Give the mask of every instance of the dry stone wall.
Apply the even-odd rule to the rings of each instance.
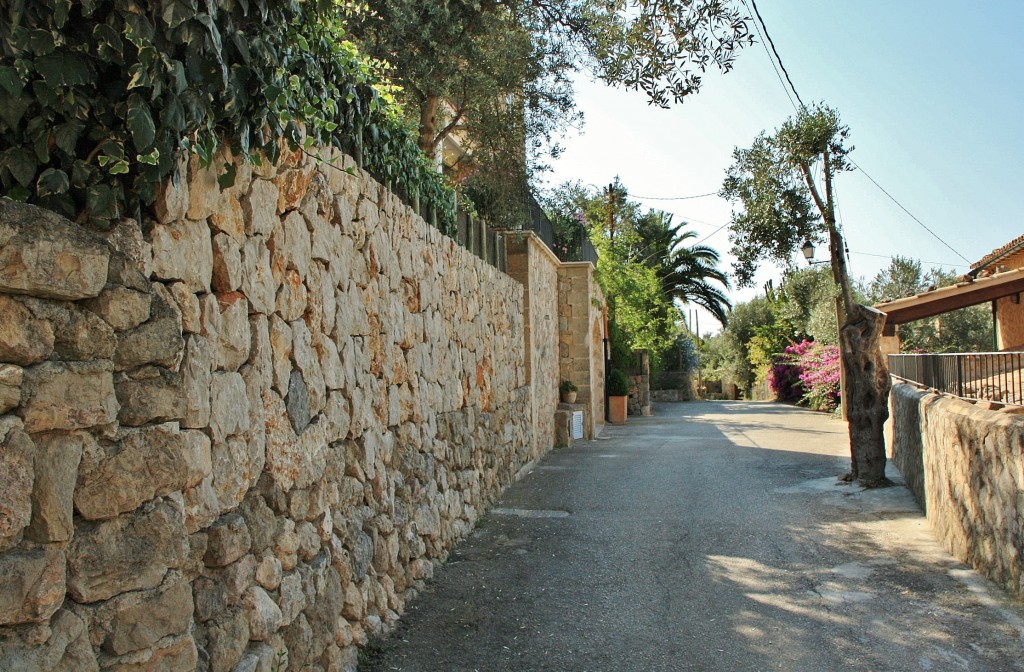
[[[235,185],[222,191],[216,180],[226,156],[211,171],[192,164],[178,187],[170,184],[143,226],[127,220],[100,236],[33,207],[0,202],[0,625],[0,670],[353,670],[358,645],[389,627],[447,552],[531,457],[530,397],[524,376],[523,287],[444,237],[339,154],[318,163],[296,152],[278,168],[239,166]]]
[[[962,400],[925,391],[898,381],[891,387],[889,437],[892,458],[922,506],[935,533],[951,553],[1017,595],[1024,595],[1024,529],[1021,524],[1024,515],[1024,416],[980,407]]]

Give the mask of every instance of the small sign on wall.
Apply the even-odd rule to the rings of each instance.
[[[583,425],[583,418],[584,414],[583,411],[572,411],[572,439],[582,439],[584,434]]]

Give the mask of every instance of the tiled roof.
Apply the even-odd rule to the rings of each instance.
[[[1000,248],[996,249],[971,266],[970,274],[974,275],[981,270],[1006,256],[1024,248],[1024,235],[1021,235]]]

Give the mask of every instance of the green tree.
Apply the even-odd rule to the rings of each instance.
[[[608,84],[641,90],[657,105],[679,102],[700,88],[701,74],[711,65],[729,71],[737,49],[751,41],[745,18],[728,2],[717,0],[538,0],[368,0],[369,11],[351,16],[351,27],[369,54],[392,65],[392,76],[405,92],[403,99],[418,130],[421,148],[431,156],[446,137],[455,132],[471,147],[474,167],[459,178],[473,174],[472,191],[476,202],[494,215],[503,207],[520,210],[525,182],[558,145],[553,140],[577,116],[570,76],[585,69]]]
[[[737,304],[728,314],[727,324],[720,334],[705,340],[704,367],[712,380],[727,380],[733,382],[748,394],[757,377],[757,371],[751,362],[750,345],[759,331],[774,324],[776,320],[773,303],[768,297],[760,296],[749,301]]]
[[[992,317],[987,305],[976,305],[963,308],[926,319],[898,325],[901,351],[942,353],[951,352],[977,352],[989,350],[993,344]],[[873,303],[907,297],[937,288],[954,284],[960,279],[957,274],[934,268],[925,273],[920,261],[898,256],[867,285],[866,292]]]
[[[835,300],[838,294],[830,269],[815,267],[790,271],[785,275],[779,294],[778,314],[792,324],[799,337],[804,337],[827,345],[838,345],[838,326],[836,320]]]
[[[839,334],[845,378],[851,454],[851,470],[843,480],[856,480],[870,487],[885,484],[886,458],[883,425],[888,416],[889,376],[878,346],[885,315],[856,301],[847,270],[843,239],[836,222],[833,188],[834,175],[849,168],[845,143],[849,133],[836,112],[823,104],[803,109],[772,134],[761,133],[749,149],[736,149],[721,192],[727,198],[742,205],[742,210],[734,212],[731,227],[732,252],[737,257],[736,272],[741,284],[749,284],[760,261],[771,259],[787,263],[805,240],[819,241],[828,238],[833,277],[842,298],[842,323]]]

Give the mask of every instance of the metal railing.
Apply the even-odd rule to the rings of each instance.
[[[909,354],[889,355],[888,360],[890,375],[966,399],[985,400],[1024,406],[1024,352],[1000,352],[996,353],[944,354]]]
[[[554,228],[541,206],[532,193],[526,192],[525,201],[527,222],[526,227],[535,232],[554,253],[563,261],[588,261],[597,266],[598,260],[597,252],[581,224],[577,240],[568,242],[568,249],[564,250],[557,249]]]

